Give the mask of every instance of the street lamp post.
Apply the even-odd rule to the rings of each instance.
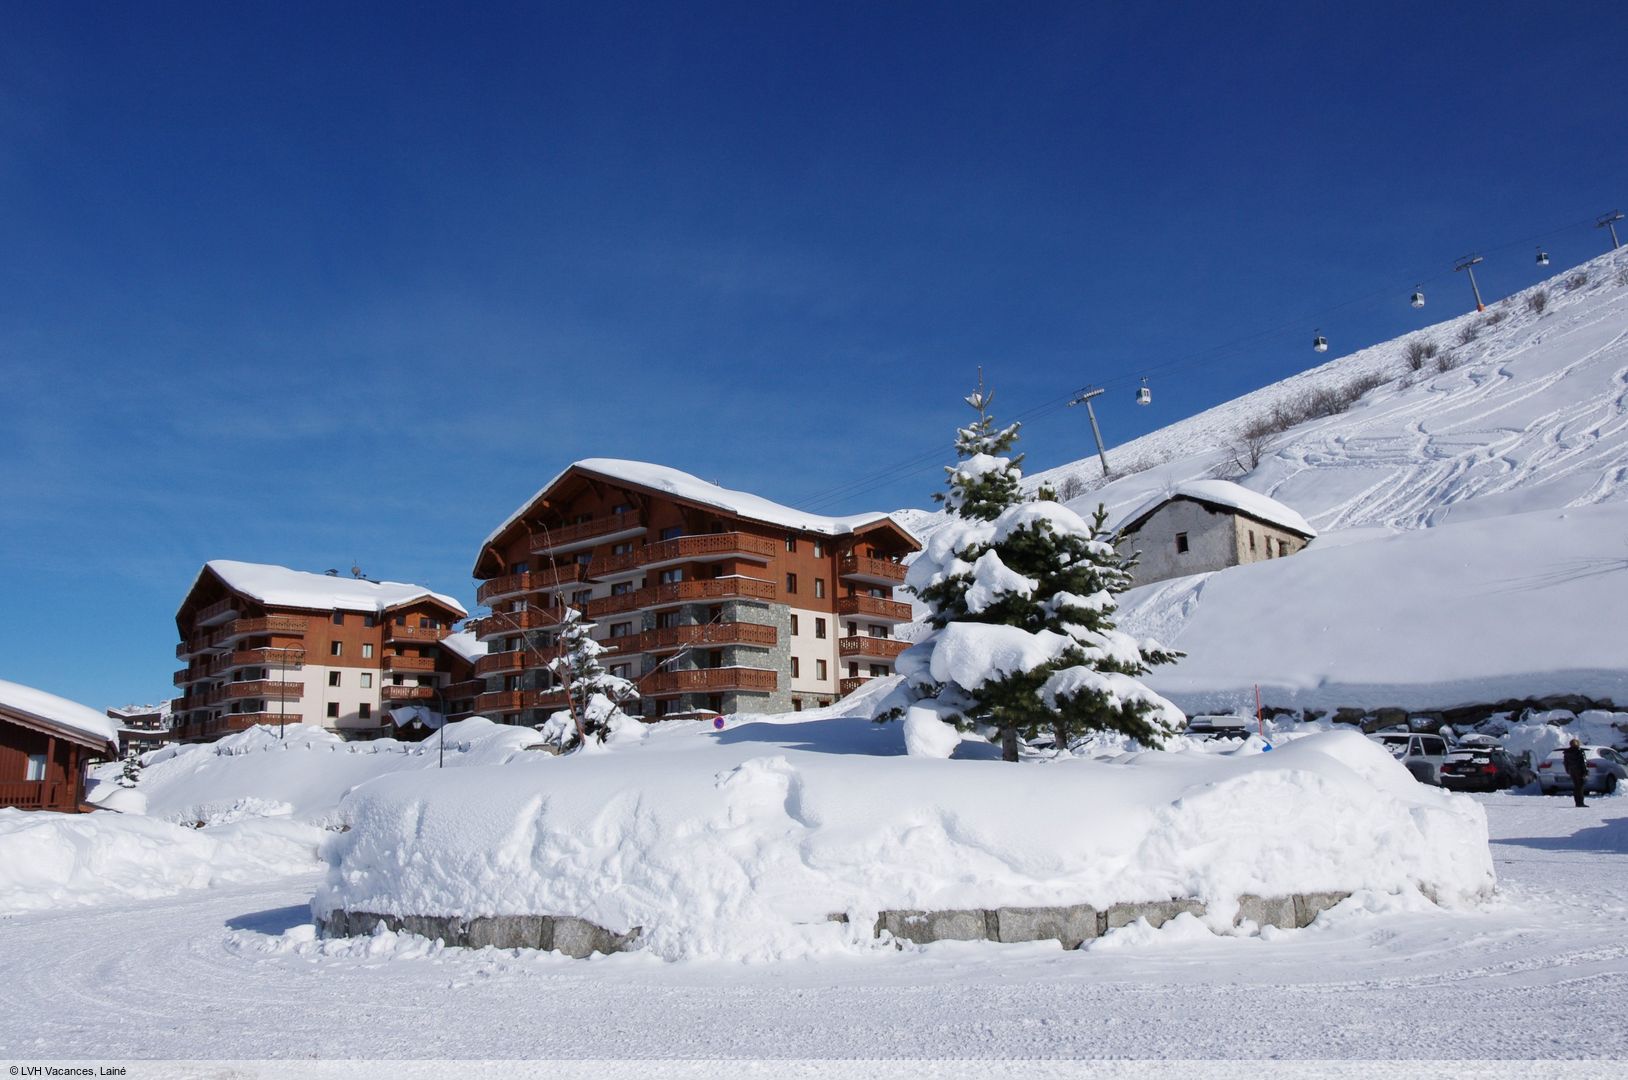
[[[1099,426],[1090,400],[1106,392],[1101,388],[1080,391],[1075,397],[1067,403],[1071,407],[1081,404],[1085,405],[1097,447],[1102,468],[1104,479],[1108,476],[1109,468]]]
[[[1476,304],[1476,311],[1485,312],[1485,306],[1478,288],[1473,270],[1473,266],[1483,261],[1482,257],[1478,255],[1470,255],[1460,259],[1454,268],[1455,272],[1466,271],[1471,285]]]

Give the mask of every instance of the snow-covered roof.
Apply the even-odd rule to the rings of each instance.
[[[1230,481],[1215,479],[1200,479],[1179,483],[1141,504],[1113,527],[1116,533],[1136,528],[1158,508],[1171,501],[1184,498],[1200,502],[1230,508],[1257,520],[1312,538],[1318,534],[1300,514],[1277,500]]]
[[[154,715],[167,719],[171,712],[171,700],[165,700],[155,704],[131,704],[119,707],[112,707],[106,710],[108,717],[118,720],[123,720]]]
[[[488,644],[477,639],[472,630],[461,630],[442,639],[439,644],[471,663],[488,652]]]
[[[118,726],[107,716],[79,703],[37,689],[0,679],[0,707],[17,713],[68,733],[87,737],[87,741],[118,747]]]
[[[528,499],[487,537],[483,546],[492,544],[548,491],[573,470],[666,493],[688,501],[716,508],[745,518],[786,528],[835,536],[849,534],[867,525],[887,519],[889,515],[877,512],[841,517],[832,517],[795,509],[749,493],[725,488],[671,467],[623,459],[591,458],[575,462],[560,472]]]
[[[204,570],[212,571],[230,588],[265,605],[313,610],[341,610],[381,613],[387,609],[422,599],[437,601],[466,617],[467,612],[456,600],[418,585],[393,582],[381,582],[294,570],[280,566],[224,560],[210,560]]]

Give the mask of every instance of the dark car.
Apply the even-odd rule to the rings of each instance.
[[[1457,791],[1493,791],[1525,786],[1536,779],[1535,772],[1515,760],[1512,756],[1502,749],[1472,747],[1456,749],[1450,753],[1440,769],[1440,779],[1442,787]]]

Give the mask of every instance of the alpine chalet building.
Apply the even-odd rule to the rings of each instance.
[[[347,738],[369,739],[396,732],[388,714],[393,707],[418,705],[445,715],[470,665],[464,657],[441,647],[454,624],[468,615],[458,602],[420,586],[306,572],[270,565],[212,559],[201,569],[175,616],[181,640],[175,655],[186,664],[173,675],[183,694],[172,701],[172,738],[182,742],[210,741],[253,726],[303,723],[327,728]]]
[[[728,490],[666,466],[614,459],[585,459],[569,466],[504,521],[484,542],[476,561],[477,599],[492,611],[473,625],[489,650],[476,666],[488,689],[475,702],[478,713],[509,723],[534,724],[564,706],[565,697],[547,662],[558,656],[557,629],[567,606],[583,611],[610,652],[601,660],[611,672],[636,682],[645,718],[713,712],[783,712],[829,704],[874,677],[890,674],[906,643],[895,638],[894,629],[912,618],[911,605],[893,594],[906,577],[901,559],[921,546],[907,531],[883,513],[839,518],[806,513],[747,493]]]

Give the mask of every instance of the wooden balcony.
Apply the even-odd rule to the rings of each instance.
[[[252,680],[240,682],[230,683],[210,695],[211,703],[236,700],[265,698],[282,699],[300,698],[303,694],[303,682],[285,682],[281,680]]]
[[[247,730],[258,725],[278,726],[283,724],[294,725],[304,722],[302,714],[296,711],[284,713],[270,712],[248,713],[222,716],[218,718],[177,725],[175,731],[176,741],[187,742],[204,741]]]
[[[546,669],[551,661],[561,655],[561,649],[555,645],[541,648],[527,648],[490,654],[478,658],[474,666],[475,676],[482,678],[529,670]]]
[[[195,626],[211,625],[235,616],[238,612],[236,607],[238,600],[234,597],[227,597],[221,600],[206,606],[194,614],[193,621]]]
[[[851,636],[838,639],[839,657],[856,659],[869,658],[892,661],[913,643],[896,639],[870,636]]]
[[[385,702],[431,701],[437,696],[437,687],[429,686],[401,685],[386,685],[381,688],[381,697]]]
[[[684,562],[711,561],[728,558],[745,558],[766,563],[779,549],[777,541],[738,532],[729,532],[679,537],[644,546],[623,554],[604,556],[593,560],[588,569],[589,577],[598,578],[640,568],[652,568]]]
[[[739,598],[773,600],[775,596],[774,583],[758,579],[732,577],[662,584],[590,601],[586,615],[591,619],[641,609],[715,600]]]
[[[854,692],[870,680],[869,676],[842,678],[838,683],[838,692],[840,697],[846,697]]]
[[[523,691],[516,690],[481,693],[475,700],[475,713],[480,714],[500,714],[517,712],[526,709],[557,709],[566,707],[566,696],[563,690],[537,691],[533,690]]]
[[[637,513],[623,513],[574,524],[535,530],[531,538],[531,551],[536,554],[544,554],[606,542],[614,538],[629,537],[643,533],[647,529]]]
[[[864,583],[885,586],[898,586],[904,583],[908,569],[902,564],[883,559],[860,556],[848,552],[839,559],[839,573],[842,578]]]
[[[623,641],[630,640],[636,643],[633,647],[622,646],[622,651],[654,653],[671,652],[690,647],[710,647],[732,645],[771,647],[777,643],[778,633],[774,626],[737,622],[682,626],[646,631],[627,639],[612,638],[606,640],[606,645],[617,645]]]
[[[190,668],[184,668],[174,672],[172,678],[173,686],[184,687],[195,679],[190,673]]]
[[[640,693],[649,698],[687,693],[712,693],[734,691],[773,692],[778,686],[778,673],[768,669],[735,667],[724,667],[656,673],[639,682]]]
[[[422,642],[435,642],[446,636],[450,631],[448,627],[429,627],[401,625],[391,622],[385,626],[385,641]]]
[[[433,657],[393,655],[385,655],[382,659],[383,670],[394,672],[434,672],[437,660]]]
[[[555,628],[559,625],[566,609],[561,607],[544,609],[533,608],[520,612],[500,612],[475,620],[474,629],[477,638],[482,639],[532,630]]]
[[[64,781],[51,782],[40,781],[11,781],[0,783],[0,807],[12,807],[24,810],[44,810],[71,811],[77,809],[75,802],[76,788],[73,783]]]
[[[304,650],[298,646],[289,648],[267,647],[236,651],[216,657],[210,666],[211,675],[236,668],[254,666],[296,669],[304,666]]]
[[[575,563],[566,563],[541,570],[507,575],[483,582],[477,589],[477,601],[482,604],[491,604],[494,600],[526,594],[577,583],[584,580],[584,567]]]
[[[893,623],[908,622],[913,619],[911,605],[907,603],[865,595],[838,597],[835,607],[836,614],[840,616],[858,616]]]
[[[263,634],[279,634],[293,636],[304,636],[308,627],[308,620],[302,617],[275,615],[256,618],[239,619],[224,625],[211,636],[209,642],[210,648],[218,648],[239,637]]]
[[[443,697],[448,702],[463,700],[472,701],[485,691],[485,685],[483,681],[476,679],[450,684],[444,688]]]

